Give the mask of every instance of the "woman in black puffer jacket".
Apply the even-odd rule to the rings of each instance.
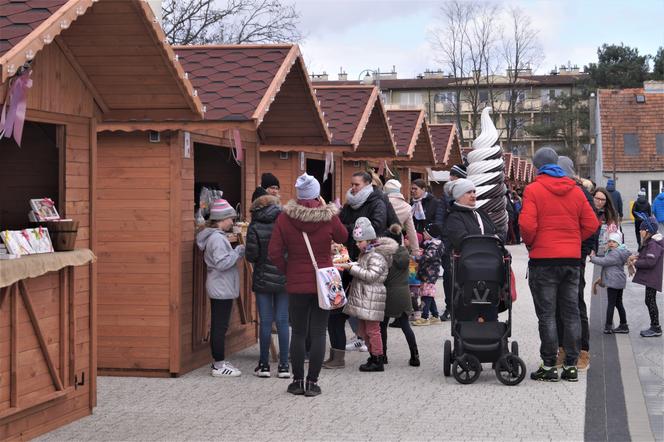
[[[260,346],[260,356],[259,363],[255,370],[255,375],[262,377],[270,377],[270,368],[268,363],[269,349],[271,338],[272,323],[276,322],[279,344],[279,356],[278,377],[283,378],[290,378],[288,359],[289,338],[288,317],[288,296],[285,288],[286,278],[268,258],[268,247],[276,219],[281,212],[281,208],[278,197],[270,195],[264,195],[257,198],[253,203],[251,208],[252,220],[248,228],[246,243],[245,256],[248,261],[254,264],[252,287],[256,297],[256,301],[260,324],[259,338]]]

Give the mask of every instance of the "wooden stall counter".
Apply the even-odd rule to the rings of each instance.
[[[0,439],[20,434],[31,437],[31,415],[48,414],[51,408],[67,408],[71,401],[83,394],[86,399],[90,396],[81,390],[88,390],[93,383],[95,375],[89,368],[90,338],[76,335],[89,332],[89,324],[95,320],[86,314],[87,321],[79,325],[76,312],[80,310],[83,299],[76,295],[77,291],[74,268],[96,261],[95,255],[88,249],[78,249],[73,251],[30,255],[15,259],[0,261]],[[54,411],[54,417],[62,414],[63,410]],[[87,415],[93,405],[89,404]],[[72,406],[69,415],[75,410]]]

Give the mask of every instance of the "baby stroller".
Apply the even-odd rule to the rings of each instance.
[[[454,340],[454,349],[449,339],[444,342],[444,374],[449,377],[451,373],[460,384],[471,384],[478,379],[482,370],[482,363],[492,363],[498,380],[507,385],[517,385],[524,379],[526,371],[525,363],[518,356],[518,344],[513,340],[508,351],[508,339],[511,335],[512,308],[510,280],[511,257],[499,239],[493,236],[473,235],[463,239],[460,253],[453,255],[452,274],[454,291],[452,299],[451,318],[451,333]],[[508,310],[508,318],[506,322],[486,320],[478,320],[479,315],[485,318],[497,317],[497,312]]]

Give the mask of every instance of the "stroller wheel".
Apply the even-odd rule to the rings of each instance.
[[[524,379],[526,372],[526,366],[522,359],[513,354],[505,354],[495,363],[495,370],[496,376],[501,383],[511,386],[519,384]]]
[[[474,382],[479,378],[482,368],[481,364],[478,358],[470,354],[465,354],[454,360],[452,367],[454,377],[460,384],[470,384]]]
[[[451,343],[449,340],[446,340],[444,344],[443,364],[444,376],[449,377],[451,373],[452,356]]]
[[[511,354],[515,356],[518,356],[519,354],[519,349],[517,341],[512,341],[511,346]]]

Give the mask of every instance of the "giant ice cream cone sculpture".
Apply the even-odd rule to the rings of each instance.
[[[498,133],[490,116],[491,107],[484,107],[481,116],[481,133],[472,143],[473,150],[467,156],[468,163],[467,172],[467,178],[474,182],[476,187],[477,207],[481,207],[493,221],[499,231],[506,232],[508,227],[508,215],[506,209],[506,189],[504,171],[503,153],[501,147],[497,145]]]

